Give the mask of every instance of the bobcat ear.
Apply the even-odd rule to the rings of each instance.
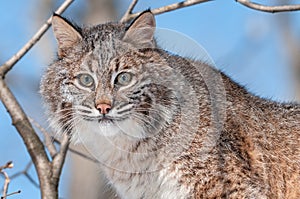
[[[58,43],[58,55],[59,57],[63,57],[66,49],[71,47],[75,44],[82,40],[82,37],[79,31],[68,21],[59,15],[55,14],[52,17],[52,26],[54,34]]]
[[[156,25],[154,15],[150,12],[152,11],[145,11],[134,20],[127,30],[122,40],[133,44],[138,46],[139,47],[148,48],[155,47],[154,34]]]

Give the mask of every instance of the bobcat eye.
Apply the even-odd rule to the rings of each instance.
[[[121,86],[125,86],[129,84],[132,80],[132,75],[133,77],[132,73],[126,72],[122,72],[124,73],[121,73],[116,77],[115,84],[117,84]]]
[[[77,77],[78,79],[80,84],[85,87],[92,87],[94,84],[94,80],[92,76],[88,74],[81,74]]]

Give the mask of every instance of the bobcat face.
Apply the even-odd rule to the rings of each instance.
[[[80,67],[81,69],[77,72],[69,83],[60,86],[64,87],[63,94],[66,102],[69,98],[72,105],[70,109],[74,119],[74,125],[91,126],[98,133],[106,135],[112,135],[124,133],[134,137],[143,137],[147,136],[147,132],[154,132],[161,127],[163,119],[167,113],[167,110],[170,109],[172,92],[165,87],[150,79],[152,71],[148,69],[153,67],[153,63],[149,64],[150,57],[142,53],[135,55],[125,55],[112,59],[108,65],[101,67],[97,61],[85,61],[89,59],[96,60],[89,55]],[[137,56],[140,62],[133,61],[133,56]],[[157,100],[163,98],[159,95],[165,96],[161,101]],[[143,56],[143,61],[140,56]]]
[[[98,31],[86,29],[81,32],[60,17],[54,16],[53,24],[55,33],[59,44],[59,50],[58,54],[60,59],[52,64],[49,68],[43,82],[52,82],[57,85],[52,88],[42,87],[42,93],[48,93],[48,95],[58,95],[59,99],[55,100],[56,96],[52,98],[46,99],[53,109],[52,120],[53,126],[57,126],[59,131],[72,132],[72,138],[78,141],[77,132],[87,131],[102,135],[109,136],[122,134],[128,136],[132,139],[151,136],[161,130],[172,117],[170,109],[176,109],[175,94],[168,84],[172,84],[174,80],[163,77],[161,74],[167,74],[171,77],[172,70],[160,56],[158,52],[148,47],[154,46],[153,39],[153,35],[141,34],[139,29],[135,30],[135,23],[122,35],[118,35],[112,32],[108,33],[100,30],[107,30],[107,25],[98,25]],[[54,75],[54,70],[61,74],[59,79],[53,81],[50,77]],[[121,29],[116,25],[115,29]],[[131,42],[135,36],[135,42]],[[135,43],[138,39],[139,43]]]

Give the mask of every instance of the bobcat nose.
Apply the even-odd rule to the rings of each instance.
[[[99,111],[101,114],[107,114],[111,109],[111,105],[105,103],[101,103],[96,106],[96,107]]]

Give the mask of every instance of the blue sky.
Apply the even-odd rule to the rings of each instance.
[[[290,63],[287,57],[287,53],[282,44],[278,19],[281,14],[272,14],[255,11],[240,5],[233,0],[219,0],[190,7],[156,16],[157,27],[175,30],[193,39],[206,50],[216,64],[216,67],[220,69],[253,92],[260,96],[277,100],[293,100],[294,92],[292,84],[292,75],[289,69]],[[34,14],[38,0],[16,0],[12,1],[0,1],[0,62],[2,63],[18,51],[36,31],[38,27],[36,23],[42,24],[43,20],[36,22]],[[42,71],[49,63],[40,58],[41,46],[38,44],[19,62],[9,74],[7,78],[11,88],[28,115],[47,128],[47,122],[43,113],[43,108],[37,90]],[[0,105],[0,166],[13,159],[16,168],[7,171],[11,175],[25,168],[29,158],[23,143],[19,136],[11,124],[11,120],[1,102]],[[21,189],[22,193],[17,196],[10,197],[11,199],[18,198],[39,198],[39,190],[33,187],[25,177],[21,176],[11,182],[9,191],[12,192]],[[150,7],[153,8],[176,2],[168,0],[163,1],[155,0],[151,1],[141,0],[135,10],[141,11]],[[64,15],[79,20],[75,13],[75,9],[88,9],[83,0],[76,0]],[[299,36],[299,11],[292,14],[293,33]],[[61,196],[67,198],[66,185],[69,173],[66,166],[61,188],[62,192]],[[121,17],[130,1],[116,0],[118,11]],[[51,58],[55,56],[55,44],[44,56]],[[179,50],[183,52],[189,52],[190,45],[184,48]],[[53,11],[45,14],[44,20],[48,18]],[[32,167],[30,171],[34,176],[35,171]],[[0,177],[0,187],[4,183]],[[52,35],[50,30],[47,35]]]

